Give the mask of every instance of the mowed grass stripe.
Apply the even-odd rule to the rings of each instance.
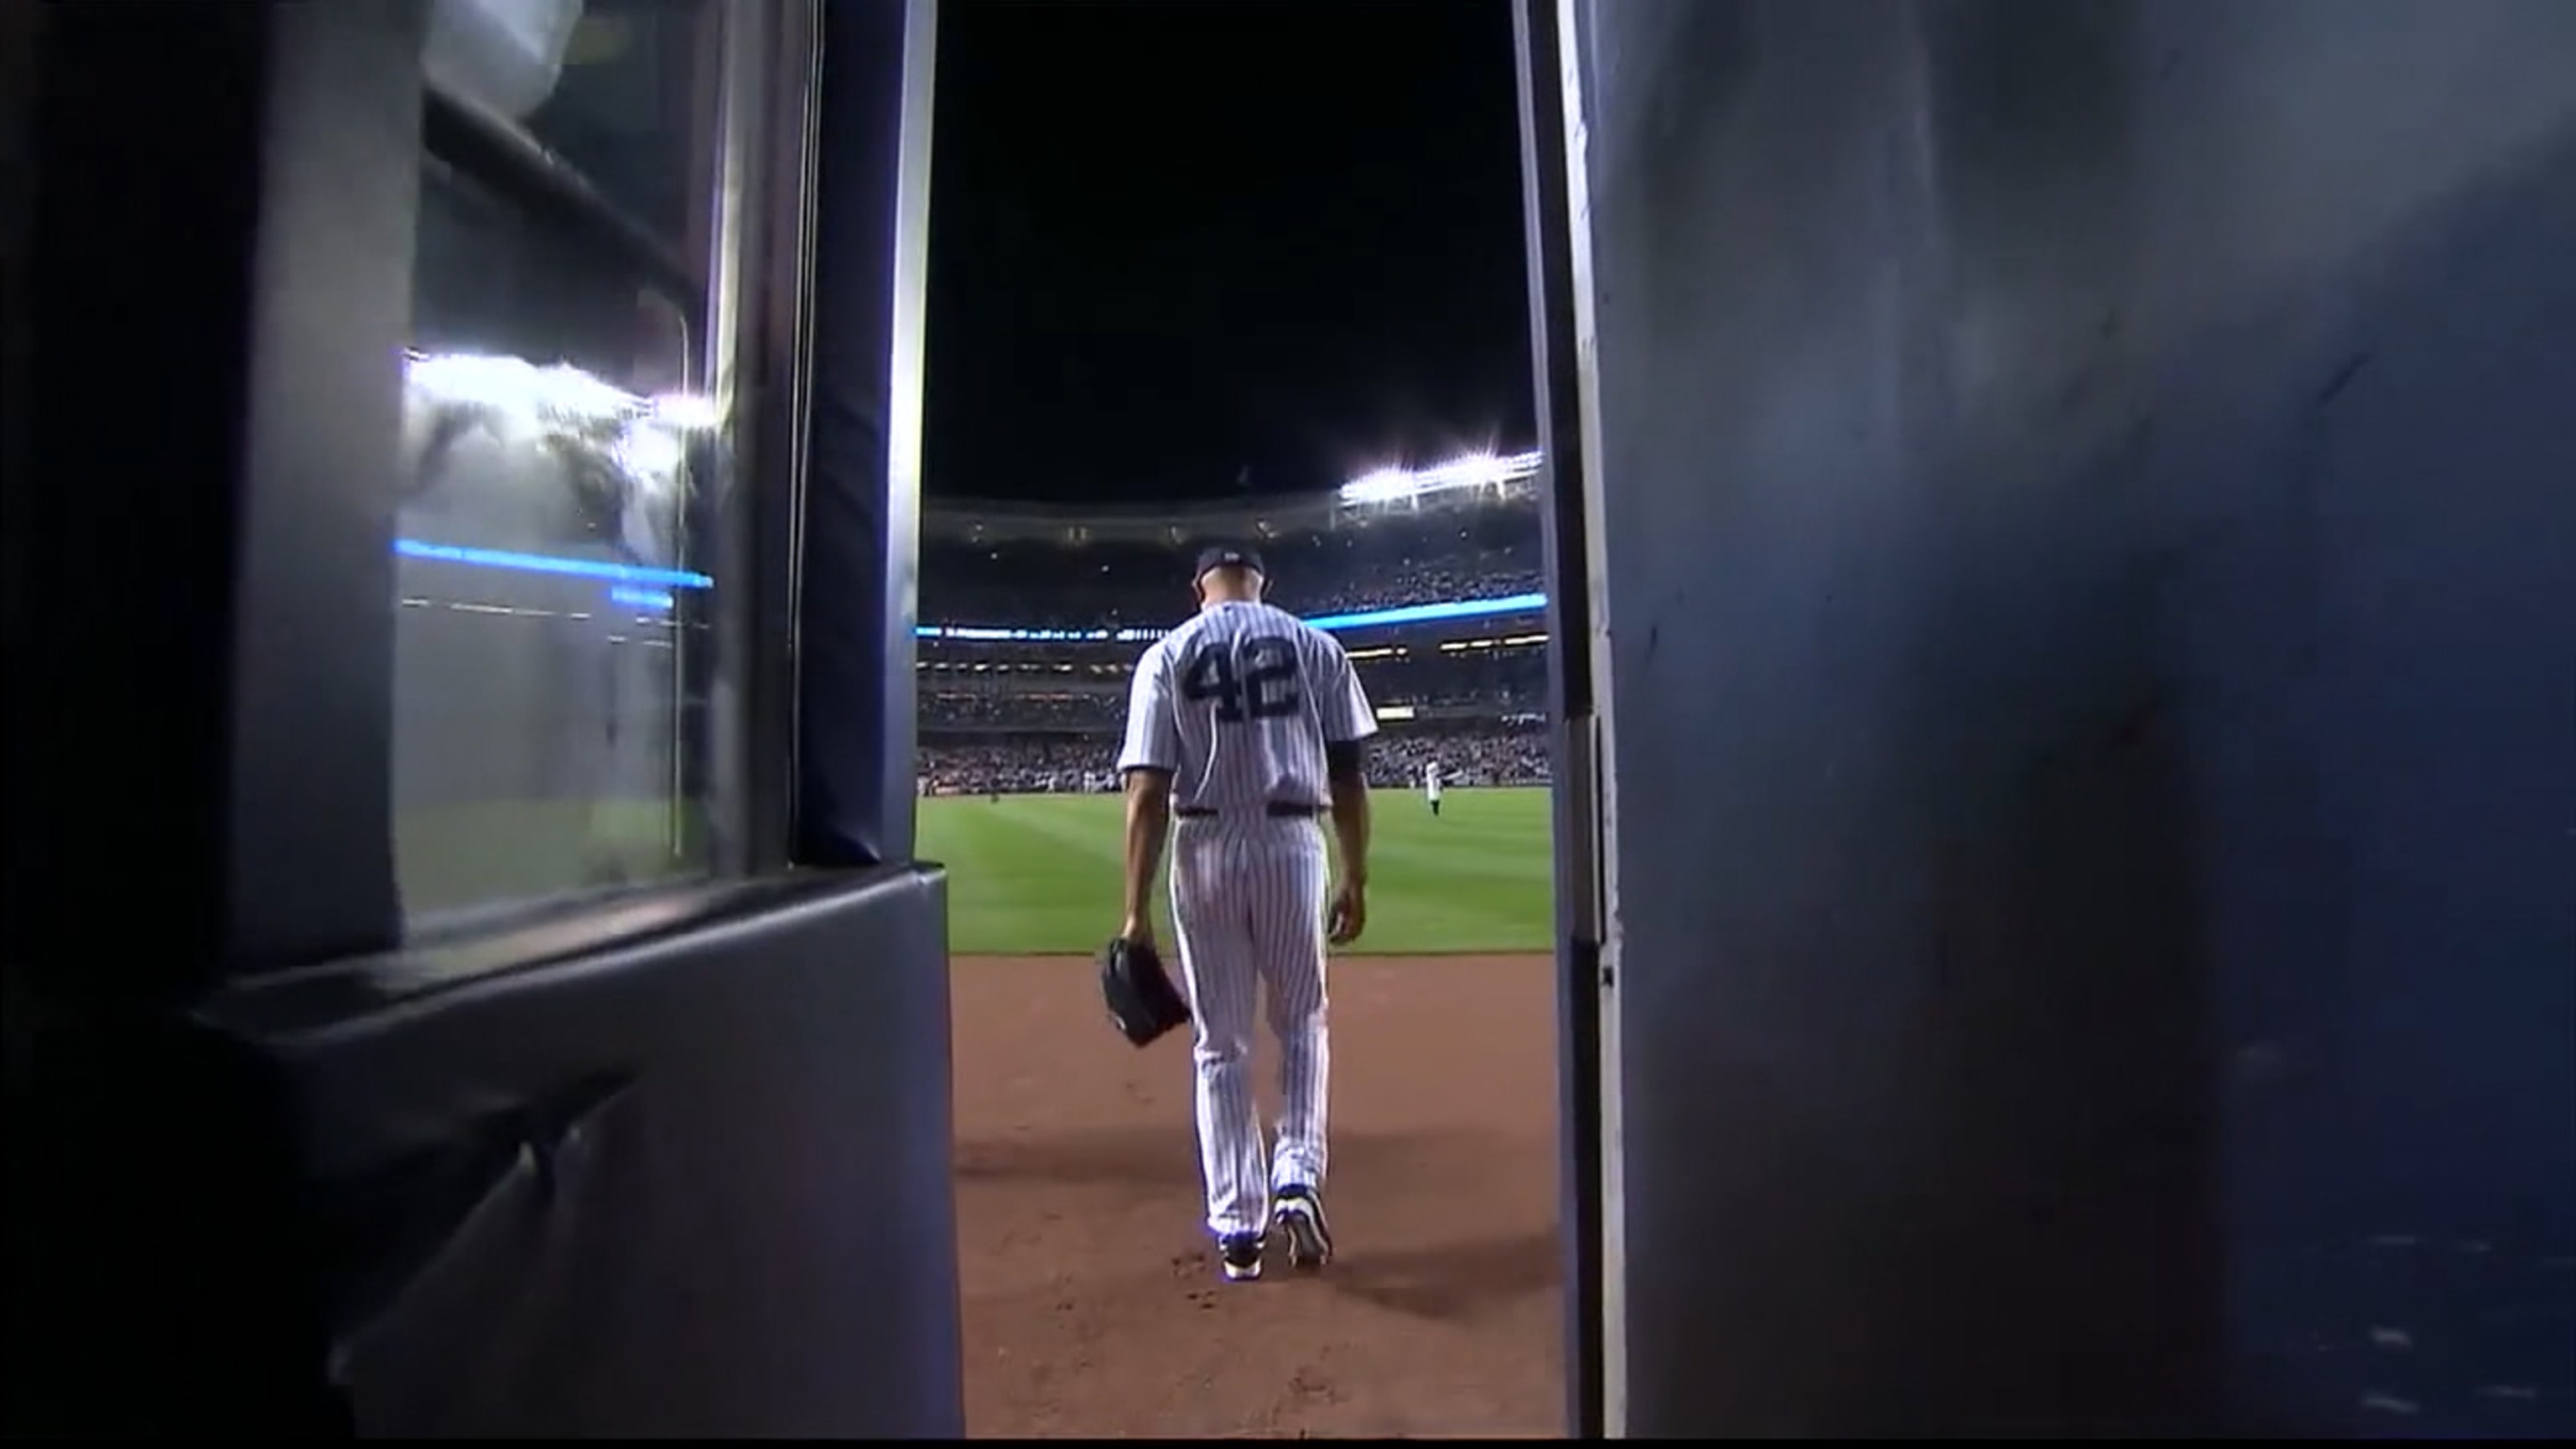
[[[1377,797],[1369,928],[1355,954],[1545,951],[1550,946],[1553,908],[1548,793],[1543,789],[1451,791],[1438,818],[1431,817],[1417,793],[1385,791]],[[1113,795],[934,798],[921,802],[920,855],[949,866],[951,948],[958,954],[1089,954],[1117,925],[1123,802]]]
[[[1091,951],[1115,929],[1121,843],[1115,829],[1117,814],[1098,810],[1101,801],[1090,797],[1009,797],[999,802],[977,799],[935,799],[922,802],[918,853],[949,865],[951,950],[968,954],[1030,954]]]

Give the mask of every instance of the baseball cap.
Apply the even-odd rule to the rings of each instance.
[[[1224,568],[1238,568],[1265,575],[1267,571],[1258,553],[1249,548],[1230,545],[1217,545],[1203,549],[1198,556],[1191,580],[1195,582],[1213,570]]]

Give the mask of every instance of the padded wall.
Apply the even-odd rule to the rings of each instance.
[[[2576,1433],[2576,79],[2576,8],[2546,0],[1981,0],[1574,0],[1587,105],[1620,926],[1628,1427],[1635,1434],[2281,1431],[2334,1435]]]

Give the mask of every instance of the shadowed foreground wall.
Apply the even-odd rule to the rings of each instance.
[[[1588,114],[1620,888],[1630,1429],[1637,1434],[2179,1430],[2521,1435],[2576,1432],[2576,7],[2548,0],[1875,3],[1577,0]]]

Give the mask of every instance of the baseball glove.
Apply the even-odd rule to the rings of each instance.
[[[1101,984],[1111,1023],[1134,1045],[1141,1048],[1192,1019],[1189,1010],[1151,943],[1118,939],[1110,940],[1100,951]]]

